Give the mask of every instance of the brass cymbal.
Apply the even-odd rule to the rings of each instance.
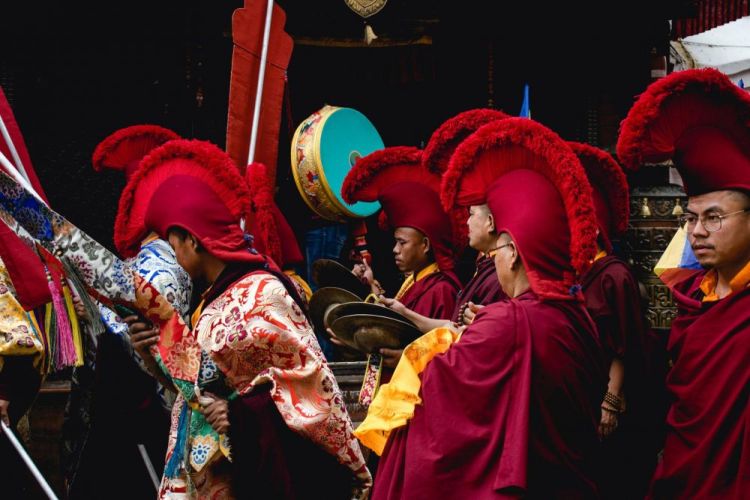
[[[369,288],[364,284],[347,268],[335,260],[327,259],[317,259],[312,266],[312,280],[320,287],[335,287],[344,289],[353,293],[362,299],[369,294]]]
[[[342,302],[331,309],[328,314],[328,325],[332,324],[337,319],[346,316],[363,314],[386,317],[401,321],[414,326],[412,321],[399,313],[382,305],[363,302],[359,302]]]
[[[408,323],[384,316],[365,314],[355,314],[338,318],[331,324],[331,328],[339,339],[360,351],[367,353],[376,353],[379,348],[388,348],[397,349],[405,346],[421,335],[416,327]]]
[[[326,287],[316,290],[311,297],[309,304],[309,312],[316,332],[320,333],[324,332],[327,325],[325,320],[327,312],[332,308],[342,303],[357,302],[361,300],[358,296],[344,289],[333,287]]]

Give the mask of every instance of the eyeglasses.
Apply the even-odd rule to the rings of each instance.
[[[697,215],[688,213],[681,215],[678,219],[680,227],[685,227],[688,231],[692,232],[697,224],[699,219],[706,232],[714,232],[719,231],[722,227],[722,220],[733,215],[750,211],[750,208],[740,210],[724,215],[714,214],[710,214],[699,218]]]
[[[492,252],[498,251],[498,250],[508,246],[513,245],[513,242],[509,242],[509,243],[504,244],[494,248],[490,249],[487,253]]]

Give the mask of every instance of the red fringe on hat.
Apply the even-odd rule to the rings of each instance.
[[[610,154],[599,148],[583,143],[569,141],[567,143],[578,157],[585,170],[593,189],[601,189],[607,202],[611,216],[613,228],[619,235],[627,231],[630,210],[629,189],[627,178],[623,170]]]
[[[251,197],[253,216],[252,230],[254,238],[254,244],[258,251],[271,257],[279,266],[283,266],[281,243],[279,239],[277,223],[274,217],[275,206],[274,197],[275,185],[268,168],[260,163],[252,163],[247,166],[246,177]]]
[[[437,191],[440,182],[439,177],[420,170],[422,151],[416,147],[404,146],[395,146],[376,151],[358,160],[344,180],[341,193],[344,200],[351,205],[357,201],[375,201],[382,188],[396,182],[410,181],[423,183],[434,187]]]
[[[240,175],[236,166],[229,156],[215,145],[205,141],[181,139],[170,141],[155,149],[143,159],[138,170],[128,182],[121,196],[115,226],[115,244],[121,255],[127,258],[136,255],[139,250],[141,241],[147,234],[144,218],[152,195],[163,181],[175,175],[187,175],[199,178],[210,187],[223,202],[231,214],[239,220],[250,214],[250,195],[246,184]],[[161,168],[164,164],[177,159],[187,160],[179,163],[171,163],[168,168]]]
[[[451,155],[462,141],[482,126],[493,121],[511,117],[500,111],[492,109],[480,108],[462,112],[443,123],[432,135],[422,155],[422,164],[429,171],[440,174],[447,170]]]
[[[480,204],[485,202],[486,188],[495,179],[517,167],[493,164],[490,171],[480,172],[473,169],[477,157],[487,149],[506,146],[517,146],[529,150],[545,161],[531,165],[533,169],[545,176],[558,190],[565,204],[571,238],[570,243],[571,262],[577,273],[583,274],[589,267],[596,254],[597,227],[590,186],[575,154],[559,136],[539,123],[527,118],[510,118],[486,124],[470,136],[457,148],[451,159],[449,168],[444,175],[442,181],[441,200],[445,209],[450,209],[458,205],[457,201],[460,184],[471,181],[476,184],[476,196],[470,200],[462,200],[462,204]]]
[[[425,168],[422,159],[423,152],[419,148],[408,146],[395,146],[376,151],[358,160],[345,179],[342,188],[342,197],[348,203],[354,203],[358,201],[373,201],[377,200],[379,192],[385,187],[398,182],[418,182],[426,185],[439,194],[441,176],[440,172],[432,172]],[[455,251],[460,253],[468,244],[468,229],[466,225],[467,215],[463,209],[449,212],[452,229],[452,246]],[[389,230],[391,226],[387,219],[385,212],[381,211],[378,220],[379,227],[384,230]]]
[[[661,136],[659,147],[654,147],[649,129],[660,115],[661,109],[670,99],[676,96],[692,93],[710,96],[717,108],[721,105],[724,111],[708,118],[711,122],[702,122],[701,125],[717,125],[725,127],[733,122],[746,129],[750,126],[750,95],[732,82],[727,76],[712,68],[676,72],[653,83],[640,96],[622,123],[616,150],[619,160],[627,170],[636,170],[648,162],[660,162],[671,158],[674,151],[674,143],[684,129],[697,125],[687,120],[676,123],[673,132],[674,138],[672,142]],[[705,120],[706,116],[697,119]]]
[[[172,131],[160,126],[146,124],[130,126],[116,131],[99,143],[95,149],[92,160],[93,167],[97,172],[104,169],[123,170],[130,164],[139,161],[153,149],[168,141],[180,139],[179,135]]]

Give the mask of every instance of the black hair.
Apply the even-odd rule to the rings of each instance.
[[[191,233],[187,230],[180,226],[170,226],[167,231],[167,238],[171,234],[175,234],[180,240],[184,242],[188,237]],[[203,248],[199,241],[196,239],[197,246],[195,251],[199,252],[203,250]]]

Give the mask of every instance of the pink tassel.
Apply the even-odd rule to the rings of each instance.
[[[52,278],[48,269],[45,269],[47,273],[48,285],[53,301],[53,307],[55,315],[57,335],[55,358],[55,366],[57,370],[69,366],[74,366],[76,362],[76,358],[75,347],[73,343],[73,336],[69,320],[65,313],[66,309],[63,297],[62,292]]]

